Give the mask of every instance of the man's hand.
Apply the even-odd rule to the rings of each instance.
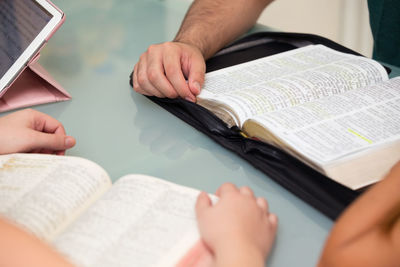
[[[179,97],[194,102],[204,82],[205,66],[205,60],[209,58],[222,48],[252,27],[263,10],[273,0],[195,0],[191,5],[173,42],[167,42],[156,45],[151,45],[146,52],[142,54],[134,68],[133,83],[134,90],[139,93],[150,96],[174,98]]]
[[[65,155],[65,150],[75,146],[75,140],[72,136],[67,136],[62,124],[55,119],[43,113],[30,109],[26,109],[5,116],[0,118],[0,154],[24,152],[45,153],[52,154]]]
[[[179,42],[166,42],[164,43],[150,46],[146,52],[142,54],[139,61],[134,67],[133,80],[133,86],[135,91],[144,95],[161,97],[174,98],[180,97],[189,101],[196,102],[196,96],[200,93],[200,89],[204,83],[205,67],[205,61],[203,55],[197,47],[187,44]]]
[[[268,254],[274,241],[277,228],[277,218],[275,214],[270,213],[267,201],[263,198],[256,198],[251,190],[247,187],[243,187],[239,189],[234,185],[227,183],[222,186],[218,189],[217,194],[220,198],[216,204],[212,205],[211,201],[207,194],[203,192],[199,195],[196,206],[196,211],[199,229],[202,239],[212,252],[216,262],[216,266],[264,266],[264,261]]]

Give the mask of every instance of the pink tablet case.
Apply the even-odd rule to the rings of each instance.
[[[38,60],[40,56],[39,51],[38,54],[32,58],[23,71],[14,79],[13,83],[0,93],[0,112],[36,105],[48,103],[68,100],[71,98],[70,94],[63,89],[61,85],[56,82],[47,72],[43,67],[38,64]],[[63,15],[61,22],[47,38],[46,43],[54,33],[62,24],[65,20],[65,16]],[[53,6],[55,5],[50,2]]]

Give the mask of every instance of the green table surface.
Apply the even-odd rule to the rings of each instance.
[[[220,146],[204,135],[132,90],[128,83],[129,75],[142,52],[151,44],[171,40],[174,36],[187,9],[190,4],[189,0],[93,0],[71,1],[53,0],[66,13],[66,22],[54,36],[42,52],[40,62],[51,74],[72,96],[72,100],[64,102],[41,105],[34,108],[56,118],[63,123],[68,133],[77,139],[77,145],[66,154],[83,157],[98,163],[107,171],[114,181],[125,174],[138,173],[150,175],[209,192],[214,192],[223,182],[232,182],[239,186],[247,185],[254,189],[256,195],[267,198],[271,208],[279,217],[279,228],[275,246],[267,263],[269,267],[314,266],[333,222],[322,214],[289,192],[236,155]]]

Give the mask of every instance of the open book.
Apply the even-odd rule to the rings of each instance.
[[[198,104],[208,109],[230,126],[237,126],[248,136],[279,147],[334,180],[352,189],[358,189],[380,180],[400,158],[400,78],[389,79],[386,71],[380,64],[373,60],[336,51],[321,45],[312,45],[215,71],[207,74],[204,87],[198,97]]]
[[[49,243],[68,259],[77,266],[108,266],[174,266],[198,244],[199,238],[194,209],[196,199],[199,191],[152,177],[141,175],[130,175],[122,177],[113,185],[105,171],[93,162],[81,158],[34,154],[14,154],[0,156],[0,215],[4,217]]]

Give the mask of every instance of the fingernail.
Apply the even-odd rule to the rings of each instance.
[[[207,197],[208,196],[206,192],[202,191],[199,195],[201,197]]]
[[[270,223],[275,224],[276,224],[278,223],[278,219],[276,215],[272,213],[271,212],[268,216],[268,218],[270,222]]]
[[[197,92],[195,93],[198,94],[200,93],[200,88],[201,90],[200,85],[198,82],[194,82],[193,85]]]
[[[195,98],[191,97],[192,96],[189,96],[185,97],[186,100],[191,102],[195,102]]]
[[[68,147],[72,147],[74,144],[75,143],[73,138],[71,137],[66,137],[65,140],[65,146]]]

